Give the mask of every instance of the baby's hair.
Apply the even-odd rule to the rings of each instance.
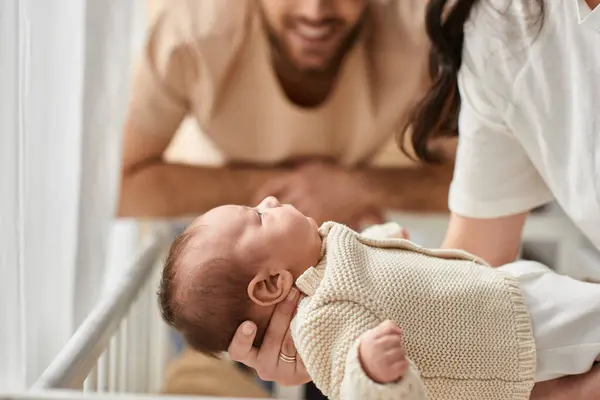
[[[181,332],[187,342],[194,350],[213,356],[226,351],[239,325],[249,319],[249,311],[252,303],[247,293],[247,287],[253,277],[249,269],[240,267],[234,259],[225,257],[211,260],[196,265],[184,267],[184,257],[187,252],[196,248],[201,251],[200,246],[195,243],[194,247],[190,247],[191,240],[198,242],[200,236],[206,233],[201,225],[181,234],[172,244],[165,263],[158,292],[159,304],[162,316],[166,323]],[[259,327],[254,345],[260,346],[265,331]]]

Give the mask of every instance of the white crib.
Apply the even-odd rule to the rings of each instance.
[[[184,396],[158,396],[166,363],[172,355],[172,348],[168,329],[160,318],[156,304],[156,291],[160,270],[160,263],[173,236],[173,229],[167,224],[154,224],[134,262],[122,272],[111,288],[101,299],[60,353],[27,393],[0,395],[0,400],[7,399],[108,399],[137,400],[157,398],[164,400],[179,398]],[[585,265],[600,265],[600,258],[595,250],[580,244],[580,236],[562,215],[552,212],[532,216],[527,223],[524,233],[525,240],[554,241],[558,247],[556,269],[581,277],[590,277],[594,270]],[[415,240],[426,246],[434,246],[440,243],[447,225],[447,216],[423,215],[419,216],[392,213],[388,216],[415,233]],[[297,388],[278,388],[276,398],[301,399],[301,390]],[[574,261],[573,255],[576,248],[581,261]],[[574,264],[579,266],[580,270],[569,271]],[[600,280],[600,276],[591,277]]]
[[[163,400],[182,398],[186,396],[158,396],[163,379],[165,363],[171,358],[173,349],[168,336],[169,330],[160,317],[156,303],[156,290],[160,274],[160,265],[173,236],[170,224],[152,224],[136,258],[110,286],[82,324],[50,365],[26,393],[0,395],[0,399],[45,399],[49,400],[106,399],[136,400],[159,398]]]
[[[158,264],[171,238],[162,227],[158,227],[149,234],[136,259],[107,290],[85,320],[52,363],[33,385],[32,390],[67,389],[97,393],[156,393],[160,388],[164,366],[170,351],[166,325],[162,323],[156,305],[155,294],[159,271]]]
[[[6,396],[5,398],[57,399],[98,398],[140,399],[157,397],[163,381],[165,364],[173,357],[174,348],[169,336],[171,332],[160,316],[157,305],[156,296],[162,262],[181,221],[173,223],[158,223],[146,224],[143,243],[135,260],[112,280],[110,286],[82,324],[50,365],[33,385],[28,393]],[[298,398],[299,388],[282,388],[276,387],[277,398]],[[160,396],[161,400],[186,396]],[[213,397],[201,397],[209,400]]]

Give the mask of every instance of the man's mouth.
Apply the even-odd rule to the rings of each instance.
[[[331,24],[323,25],[311,25],[302,23],[297,25],[295,30],[297,34],[305,40],[309,41],[320,42],[326,41],[331,38],[336,34],[338,30],[335,26]]]

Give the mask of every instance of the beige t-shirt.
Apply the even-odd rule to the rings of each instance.
[[[368,22],[357,43],[347,56],[334,87],[327,100],[318,108],[305,109],[291,103],[282,90],[272,67],[267,40],[254,0],[173,0],[163,9],[151,27],[146,47],[134,80],[130,110],[131,121],[136,128],[150,135],[175,132],[184,118],[191,114],[228,162],[271,164],[308,156],[332,157],[345,166],[368,160],[405,124],[414,106],[420,99],[428,83],[427,69],[428,43],[424,28],[424,10],[426,2],[422,0],[372,0]]]

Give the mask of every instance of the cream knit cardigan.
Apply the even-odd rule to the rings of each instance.
[[[536,354],[530,319],[517,282],[512,278],[488,266],[476,257],[462,251],[428,250],[402,239],[369,239],[342,225],[327,222],[320,228],[323,239],[323,256],[320,263],[306,271],[295,284],[306,297],[301,302],[292,325],[292,335],[299,353],[316,385],[331,399],[411,400],[528,400],[534,381]],[[358,336],[387,319],[394,320],[404,331],[406,348],[411,364],[409,371],[399,382],[388,384],[377,384],[365,374],[358,359]]]

